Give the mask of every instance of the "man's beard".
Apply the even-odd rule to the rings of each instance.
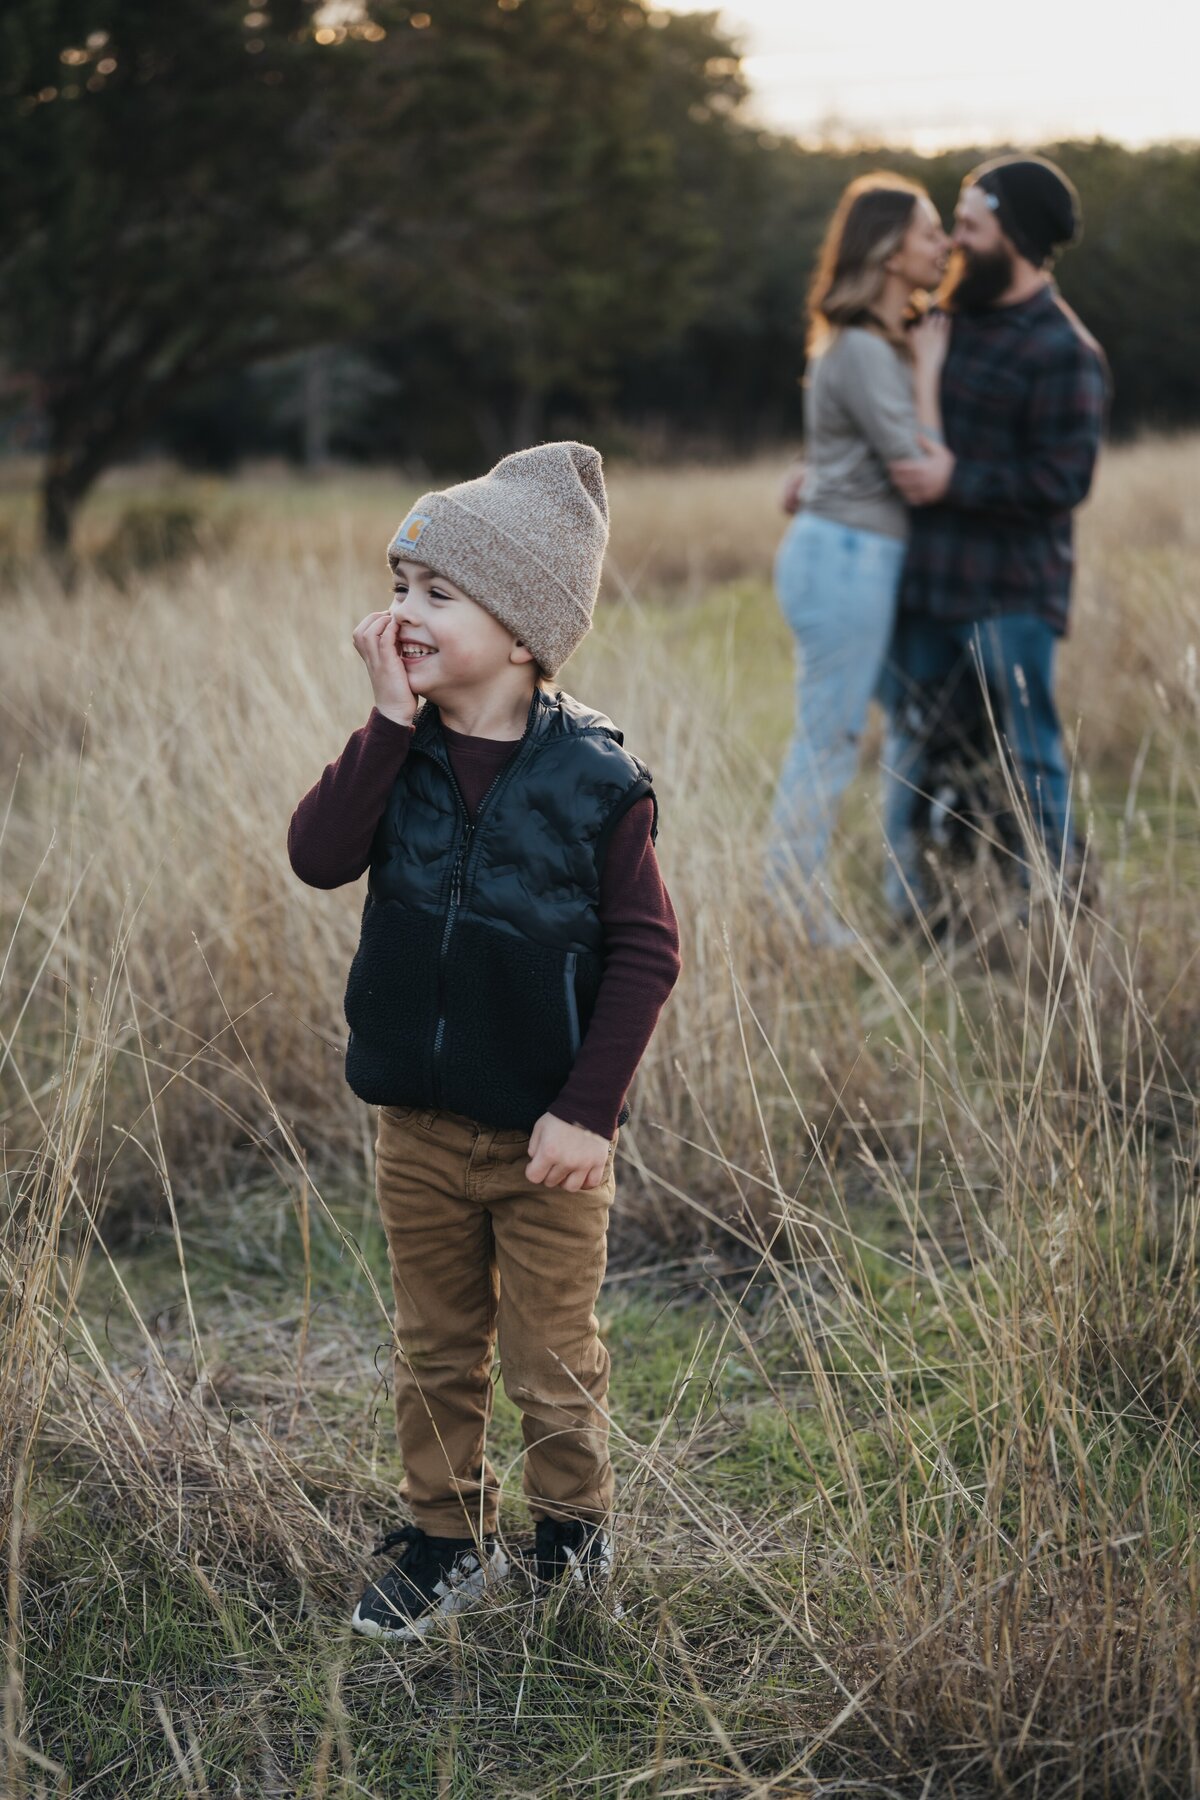
[[[990,309],[1011,285],[1015,276],[1015,263],[1012,255],[1005,245],[989,253],[969,252],[960,248],[953,252],[939,299],[946,310],[954,312],[977,313]]]

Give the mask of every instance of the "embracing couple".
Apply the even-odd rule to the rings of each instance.
[[[963,183],[949,237],[926,190],[897,174],[868,174],[847,188],[830,225],[811,290],[804,469],[785,488],[784,508],[795,515],[777,554],[776,589],[797,646],[796,721],[773,804],[767,867],[767,893],[795,905],[812,941],[836,944],[850,938],[825,890],[826,856],[840,801],[855,772],[869,702],[879,698],[889,718],[883,757],[886,902],[900,922],[934,906],[922,841],[939,715],[965,706],[998,735],[1007,768],[1054,868],[1070,879],[1077,861],[1071,827],[1069,770],[1054,695],[1054,655],[1067,623],[1073,561],[1072,514],[1091,486],[1106,408],[1108,376],[1101,349],[1058,294],[1049,270],[1053,255],[1080,232],[1079,197],[1061,169],[1041,158],[1006,157],[981,165]],[[919,303],[934,291],[939,303],[919,317]]]

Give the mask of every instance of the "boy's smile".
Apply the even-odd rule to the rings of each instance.
[[[395,623],[395,643],[406,670],[411,671],[438,654],[439,647],[433,627],[439,616],[453,611],[457,601],[460,612],[464,602],[469,606],[466,596],[450,582],[419,565],[398,561],[393,564],[393,597],[390,609]],[[451,621],[449,632],[452,649],[455,632]]]
[[[436,650],[432,646],[424,645],[405,635],[400,635],[400,649],[401,657],[406,665],[437,654]]]
[[[519,736],[524,728],[535,671],[529,649],[519,646],[513,634],[489,611],[442,574],[414,561],[393,555],[390,647],[398,656],[412,695],[435,702],[450,728],[500,737]]]

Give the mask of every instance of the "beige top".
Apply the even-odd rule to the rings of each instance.
[[[803,509],[851,527],[903,538],[908,536],[908,509],[888,479],[887,463],[920,455],[911,365],[879,334],[867,328],[844,327],[810,360],[805,382],[805,479]]]

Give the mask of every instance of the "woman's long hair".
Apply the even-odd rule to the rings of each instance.
[[[886,262],[898,251],[912,222],[918,199],[928,197],[924,188],[903,176],[880,171],[857,178],[844,191],[825,235],[808,298],[808,354],[821,350],[843,326],[865,325],[880,331],[902,354],[908,354],[905,336],[888,331],[874,311],[886,285]]]

